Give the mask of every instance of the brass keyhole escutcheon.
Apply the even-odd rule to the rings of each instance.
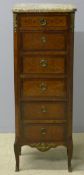
[[[45,92],[47,90],[47,86],[43,81],[40,85],[40,88],[41,92]]]
[[[47,111],[46,107],[44,106],[42,106],[41,109],[42,113],[46,113]]]
[[[46,19],[42,18],[40,20],[40,24],[41,26],[45,26],[47,23]]]
[[[48,65],[48,61],[44,59],[43,58],[40,62],[40,65],[44,68],[46,68]]]
[[[44,36],[41,37],[41,42],[44,43],[46,43],[46,37]]]
[[[46,135],[46,128],[41,128],[41,133],[42,135]]]

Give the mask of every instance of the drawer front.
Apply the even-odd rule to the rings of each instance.
[[[66,134],[65,134],[66,132],[65,125],[61,124],[55,125],[50,125],[46,124],[48,125],[43,124],[39,124],[35,125],[34,124],[30,125],[25,124],[24,127],[24,132],[23,130],[24,134],[24,137],[30,142],[39,142],[43,141],[47,142],[60,141],[64,141],[65,139]]]
[[[50,50],[65,51],[66,49],[66,37],[64,33],[46,32],[48,33],[44,32],[43,33],[41,32],[22,32],[21,35],[20,39],[21,49],[24,51],[33,50],[37,51],[35,50]]]
[[[66,118],[66,103],[62,102],[33,102],[27,103],[29,102],[24,102],[23,104],[22,102],[21,108],[22,112],[22,116],[23,120],[28,120],[26,121],[31,120],[57,120],[55,119],[60,120],[65,120]]]
[[[31,55],[27,55],[29,56],[24,56],[22,59],[22,67],[23,73],[27,74],[28,73],[57,73],[57,74],[59,73],[64,74],[65,72],[65,57],[61,56],[49,56],[51,55],[45,56],[41,56],[37,55],[33,56]]]
[[[31,79],[27,80],[25,79],[23,80],[22,91],[22,96],[25,97],[35,97],[39,96],[39,97],[43,96],[47,96],[66,97],[66,84],[64,79],[60,80],[55,80],[51,79],[47,80],[45,79],[38,80],[40,79],[35,80],[37,79]]]
[[[19,16],[19,26],[21,29],[32,30],[38,30],[36,29],[40,30],[44,29],[49,30],[47,29],[51,30],[50,29],[56,30],[57,29],[61,30],[65,29],[63,30],[67,29],[67,16],[63,15],[56,15],[58,16],[54,15],[56,16],[52,15],[51,16],[43,15],[28,15],[30,14],[26,15],[28,14],[24,15],[25,14]]]

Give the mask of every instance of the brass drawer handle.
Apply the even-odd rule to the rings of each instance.
[[[43,36],[41,38],[42,43],[46,43],[46,38],[47,37]]]
[[[42,113],[46,113],[47,111],[48,110],[44,107],[46,106],[42,106],[41,109]]]
[[[41,128],[41,134],[44,135],[46,134],[46,128]]]
[[[44,59],[43,58],[40,62],[40,65],[45,68],[48,66],[48,61]]]
[[[47,23],[46,19],[42,18],[40,20],[40,24],[41,26],[45,26]]]
[[[47,90],[47,86],[43,81],[40,85],[41,92],[45,92]]]

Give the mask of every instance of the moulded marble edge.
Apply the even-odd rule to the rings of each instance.
[[[75,6],[74,6],[70,4],[39,4],[41,3],[37,4],[36,3],[34,4],[27,3],[26,5],[26,3],[24,4],[20,3],[22,4],[18,4],[14,5],[13,10],[12,8],[13,12],[19,12],[17,13],[22,12],[71,12],[76,10]]]

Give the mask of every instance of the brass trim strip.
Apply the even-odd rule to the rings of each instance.
[[[43,101],[48,102],[52,102],[50,101],[55,102],[67,102],[67,98],[66,97],[64,98],[51,97],[49,95],[47,99],[47,97],[41,97],[41,98],[37,96],[38,97],[22,97],[20,98],[20,102],[39,102],[37,101],[42,102]]]
[[[62,119],[58,120],[24,120],[23,123],[26,124],[34,124],[35,122],[35,124],[39,123],[40,124],[44,123],[45,125],[45,123],[50,124],[63,124],[67,122],[66,119],[62,120],[64,119],[60,120]]]
[[[75,14],[73,14],[75,13],[71,14],[71,27],[70,27],[72,32],[74,32],[74,18]]]
[[[18,31],[17,30],[17,14],[13,14],[13,18],[14,26],[14,32]]]

